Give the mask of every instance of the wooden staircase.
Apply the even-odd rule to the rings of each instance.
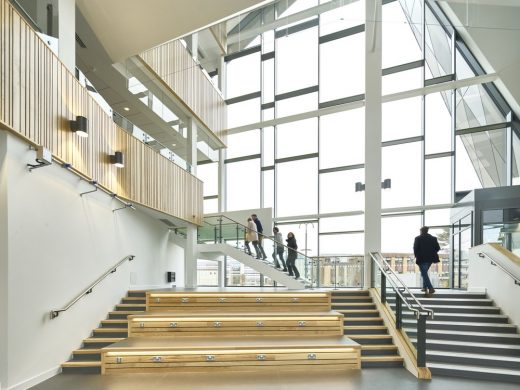
[[[101,348],[105,347],[113,343],[124,340],[128,337],[128,323],[127,316],[140,313],[146,309],[146,291],[129,291],[127,297],[122,298],[121,303],[116,306],[114,311],[109,312],[107,319],[101,321],[100,327],[93,330],[92,336],[84,340],[81,348],[73,351],[71,359],[61,365],[63,373],[101,373]]]
[[[398,349],[393,343],[392,339],[368,291],[344,291],[332,291],[332,310],[342,313],[344,316],[344,334],[361,345],[361,364],[362,368],[375,367],[390,367],[403,366],[403,358],[398,355]]]

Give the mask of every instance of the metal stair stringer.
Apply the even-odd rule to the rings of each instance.
[[[218,244],[198,244],[197,249],[199,254],[198,258],[203,258],[211,260],[215,260],[224,255],[228,256],[236,260],[281,284],[292,290],[298,290],[305,289],[305,284],[304,280],[297,280],[267,263],[257,259],[227,244],[220,243]]]

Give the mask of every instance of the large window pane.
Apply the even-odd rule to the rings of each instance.
[[[226,164],[227,182],[227,211],[233,210],[252,209],[260,207],[260,159],[249,160]]]
[[[293,233],[296,239],[298,247],[298,251],[302,253],[308,253],[308,256],[316,256],[318,253],[318,221],[302,221],[300,222],[296,222],[279,224],[277,225],[284,239],[283,243],[286,244],[286,239],[289,232]],[[301,274],[303,274],[302,269],[299,268]]]
[[[274,127],[267,127],[262,130],[263,138],[262,162],[262,166],[270,166],[274,165],[274,148],[275,150],[274,141]]]
[[[204,214],[213,213],[217,213],[218,211],[218,199],[207,199],[203,201],[203,206]]]
[[[383,6],[383,21],[382,34],[383,38],[382,47],[382,67],[386,68],[419,60],[422,58],[421,48],[404,13],[399,1],[394,1]]]
[[[262,62],[263,75],[262,84],[263,85],[262,92],[262,103],[268,103],[274,101],[274,78],[275,80],[274,71],[274,59],[270,59]]]
[[[309,119],[278,125],[276,129],[276,158],[282,158],[318,152],[317,148],[318,132],[318,122],[316,117]]]
[[[260,91],[260,51],[252,54],[235,59],[227,63],[227,99],[244,95],[250,93]]]
[[[240,133],[228,135],[227,138],[227,151],[226,158],[233,158],[257,154],[261,153],[260,152],[260,130],[257,129]]]
[[[405,144],[384,147],[382,150],[382,179],[391,179],[391,188],[382,190],[382,208],[414,206],[421,204],[421,142],[414,142]]]
[[[256,123],[260,121],[260,100],[261,99],[257,98],[228,105],[227,108],[227,112],[228,128],[236,127],[252,123]]]
[[[278,19],[283,18],[288,16],[305,10],[318,5],[318,0],[294,0],[290,1],[281,1],[276,3],[276,15]]]
[[[400,139],[417,136],[421,135],[421,117],[422,97],[415,97],[384,103],[382,106],[382,140],[385,141]]]
[[[450,209],[437,209],[433,210],[425,210],[425,225],[428,226],[450,226]]]
[[[382,94],[386,95],[419,88],[423,86],[423,66],[420,67],[383,76],[382,81]]]
[[[320,169],[351,165],[364,163],[364,109],[362,108],[328,115],[320,117]]]
[[[425,162],[425,204],[428,205],[450,203],[451,201],[451,171],[452,157],[442,157],[444,158],[427,159]]]
[[[364,83],[365,65],[365,33],[359,33],[354,35],[324,43],[320,45],[320,102],[324,102],[355,95],[363,94],[365,89]]]
[[[313,111],[318,109],[318,93],[309,93],[307,94],[291,98],[280,100],[276,102],[276,117],[282,117],[306,112]]]
[[[482,188],[482,185],[480,181],[476,171],[471,161],[465,146],[462,141],[460,136],[457,136],[456,141],[456,192],[465,191],[469,191],[475,189]]]
[[[300,89],[318,84],[318,28],[314,27],[276,39],[276,68],[277,72],[276,79],[276,93],[279,94]]]
[[[347,211],[355,211],[364,209],[364,192],[355,192],[355,182],[364,182],[364,169],[357,169],[355,170],[350,170],[335,172],[320,174],[320,213],[329,213]]]
[[[443,92],[426,95],[425,108],[425,153],[428,154],[451,151],[452,147],[451,103],[452,95],[452,91]]]
[[[203,183],[203,195],[206,196],[218,195],[218,163],[208,163],[210,164],[197,165],[197,176]]]
[[[426,54],[427,74],[426,78],[438,77],[453,73],[452,65],[451,38],[445,31],[444,28],[433,14],[427,6],[426,8]]]
[[[325,235],[320,235],[320,250],[321,256],[340,255],[360,255],[364,253],[364,233],[353,233],[351,234]]]
[[[277,201],[276,217],[304,215],[313,214],[317,213],[318,205],[318,163],[317,158],[307,159],[277,164],[276,187]]]
[[[474,86],[464,87],[457,89],[456,98],[456,129],[463,129],[477,127],[492,124],[505,122],[507,120],[493,101],[484,85],[472,85]]]
[[[260,274],[256,270],[252,269],[237,261],[228,257],[227,256],[226,265],[226,286],[260,286]]]
[[[199,259],[197,262],[197,286],[218,286],[218,262],[216,261],[203,260]]]
[[[320,218],[320,233],[330,232],[351,231],[360,230],[364,230],[364,215],[355,215],[351,216],[337,217],[324,218]]]
[[[263,203],[262,207],[265,208],[274,207],[274,170],[268,170],[262,172],[263,180]]]
[[[329,11],[325,12],[320,15],[320,35],[322,36],[363,24],[365,23],[365,0],[359,0],[352,3],[344,5]]]

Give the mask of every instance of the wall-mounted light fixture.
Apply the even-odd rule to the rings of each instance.
[[[77,116],[75,121],[73,120],[70,121],[70,129],[74,132],[79,136],[84,137],[88,137],[88,119],[85,117],[81,116]]]
[[[384,180],[381,184],[381,188],[384,189],[390,189],[391,187],[391,179],[384,179]],[[355,185],[355,192],[360,192],[365,190],[365,184],[360,182],[356,182]]]
[[[122,152],[118,151],[117,151],[112,155],[110,155],[110,162],[116,166],[118,168],[123,168],[124,166],[124,156]]]

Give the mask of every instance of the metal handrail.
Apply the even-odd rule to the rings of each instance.
[[[117,268],[123,263],[127,260],[132,261],[135,257],[135,255],[127,255],[122,259],[114,266],[113,266],[93,283],[75,298],[67,305],[63,309],[55,310],[50,310],[50,319],[54,319],[54,318],[58,317],[61,312],[65,312],[69,309],[82,298],[87,295],[91,293],[93,289],[97,285],[110,274],[116,272]]]
[[[298,251],[291,248],[282,243],[279,243],[272,238],[273,236],[266,235],[262,233],[257,232],[257,234],[258,234],[269,240],[273,242],[277,245],[283,246],[284,248],[293,250],[298,254],[305,258],[309,259],[311,261],[321,261],[319,260],[311,257]],[[239,225],[245,229],[249,229],[249,228],[241,223],[221,214],[220,216],[211,216],[211,218],[216,218],[218,217],[225,218],[231,221],[235,224]],[[209,225],[215,227],[220,226],[216,224],[214,225],[208,222],[204,221],[205,222]],[[229,224],[221,224],[224,225],[231,225]]]
[[[415,296],[401,280],[397,275],[391,268],[380,252],[370,252],[370,255],[374,261],[378,266],[382,272],[386,275],[390,274],[394,276],[395,280],[391,278],[387,278],[389,279],[393,285],[395,291],[401,298],[405,304],[417,317],[421,311],[428,314],[429,318],[433,318],[435,312],[431,309],[424,307]],[[420,310],[413,307],[405,295],[402,294],[402,290],[409,294],[416,306],[418,306]],[[378,263],[380,262],[375,258],[375,255],[380,255],[383,264]],[[401,286],[397,286],[396,280],[400,282]]]
[[[491,264],[492,265],[497,267],[513,279],[515,285],[520,285],[520,279],[519,279],[512,273],[504,267],[498,263],[492,258],[487,254],[483,252],[478,252],[478,256],[482,258],[486,257],[490,260]]]

